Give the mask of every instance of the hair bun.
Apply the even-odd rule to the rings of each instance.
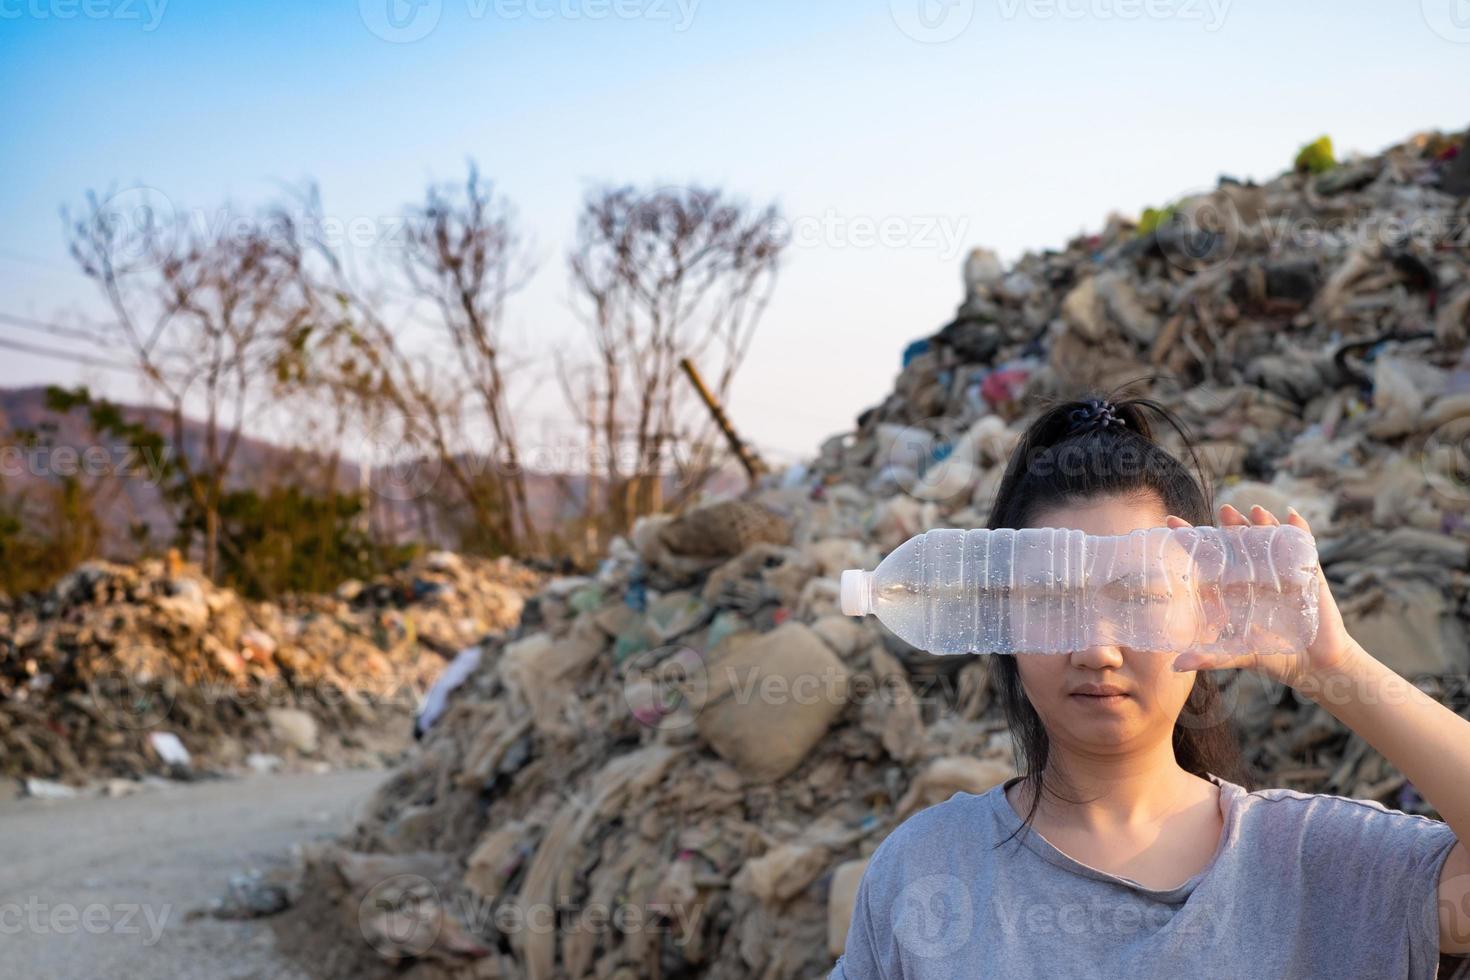
[[[1107,400],[1094,398],[1069,413],[1073,433],[1078,433],[1103,429],[1112,426],[1127,428],[1126,420],[1116,414],[1115,406]]]

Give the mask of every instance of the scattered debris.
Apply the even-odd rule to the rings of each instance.
[[[82,565],[45,594],[0,599],[0,774],[37,777],[79,785],[93,779],[160,773],[180,776],[197,769],[261,769],[258,757],[275,756],[277,764],[375,765],[397,759],[411,742],[409,721],[423,693],[455,652],[514,625],[540,576],[507,560],[483,561],[436,551],[373,583],[347,582],[335,596],[301,596],[277,604],[249,602],[206,581],[190,565],[153,561],[128,566],[96,561]]]
[[[222,898],[216,900],[209,911],[213,917],[223,919],[250,919],[274,915],[287,909],[291,903],[289,888],[291,881],[289,870],[284,874],[278,871],[268,875],[256,869],[232,875]]]

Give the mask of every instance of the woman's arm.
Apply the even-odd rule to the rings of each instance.
[[[1440,941],[1442,953],[1470,954],[1470,854],[1463,843],[1470,838],[1470,722],[1438,703],[1354,642],[1345,660],[1325,671],[1305,677],[1298,689],[1318,703],[1397,767],[1454,831],[1458,840],[1445,862],[1439,885]]]
[[[1175,670],[1238,668],[1252,670],[1289,685],[1314,700],[1397,767],[1453,830],[1458,840],[1445,862],[1439,885],[1440,951],[1455,954],[1470,954],[1470,854],[1463,843],[1470,839],[1470,722],[1440,704],[1377,659],[1348,634],[1326,580],[1319,570],[1319,631],[1312,645],[1299,658],[1253,655],[1232,658],[1183,653],[1174,663]],[[1273,514],[1254,506],[1249,519],[1231,506],[1220,509],[1220,525],[1280,524]],[[1310,534],[1308,523],[1293,510],[1287,522]],[[1170,517],[1169,526],[1188,526],[1182,520]]]

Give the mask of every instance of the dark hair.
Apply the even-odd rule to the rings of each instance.
[[[1173,412],[1147,398],[1112,399],[1095,394],[1050,405],[1027,427],[1005,470],[988,521],[989,529],[1024,528],[1036,514],[1053,507],[1101,495],[1156,496],[1168,512],[1195,524],[1212,524],[1212,504],[1198,456],[1185,429]],[[1219,688],[1209,672],[1200,671],[1173,731],[1173,748],[1180,767],[1202,778],[1209,773],[1248,786],[1250,782],[1234,726],[1220,702]],[[1061,799],[1055,787],[1042,785],[1049,754],[1049,738],[1041,720],[1024,692],[1014,656],[993,656],[990,668],[1014,743],[1018,770],[1032,794],[1022,825],[1029,828],[1044,790]],[[1147,415],[1154,414],[1174,429],[1194,466],[1194,474],[1156,441]]]

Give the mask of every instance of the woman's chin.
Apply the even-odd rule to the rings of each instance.
[[[1128,743],[1145,727],[1132,713],[1114,710],[1104,712],[1093,710],[1082,716],[1074,712],[1063,724],[1076,742],[1089,745],[1122,745]]]

